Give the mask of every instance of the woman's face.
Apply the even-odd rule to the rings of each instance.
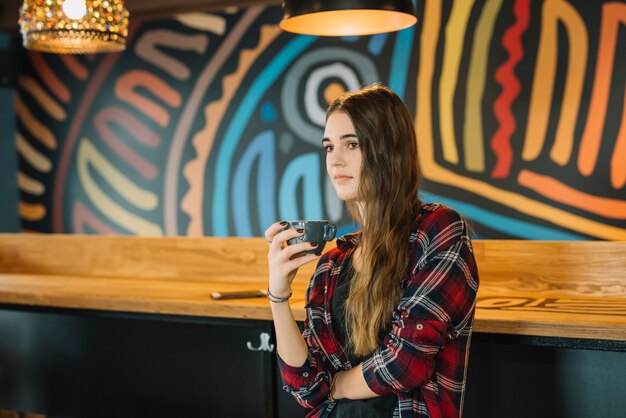
[[[339,198],[344,201],[357,200],[360,178],[362,161],[362,157],[359,139],[357,138],[355,129],[350,118],[346,113],[339,111],[335,111],[328,118],[325,129],[324,136],[322,143],[326,151],[326,164],[328,174]]]

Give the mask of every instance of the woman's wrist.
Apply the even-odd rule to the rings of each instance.
[[[292,290],[290,288],[287,293],[285,291],[278,293],[272,292],[268,286],[268,288],[266,292],[267,299],[272,303],[282,303],[286,302],[291,298],[292,294]]]
[[[332,377],[329,390],[328,398],[328,402],[336,402],[340,397],[337,392],[337,381],[339,377],[339,375],[344,372],[343,371],[339,371]]]

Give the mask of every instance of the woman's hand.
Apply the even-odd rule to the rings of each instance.
[[[269,282],[268,289],[273,296],[280,297],[285,297],[289,295],[291,284],[296,274],[299,267],[319,258],[317,254],[298,254],[302,252],[313,248],[317,245],[306,242],[291,245],[287,245],[287,241],[293,238],[300,237],[304,234],[304,230],[292,228],[284,230],[287,224],[286,222],[276,222],[265,231],[265,237],[270,246],[268,254],[269,270]]]

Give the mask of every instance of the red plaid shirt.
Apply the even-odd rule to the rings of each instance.
[[[409,269],[402,282],[404,294],[392,313],[391,329],[378,349],[362,363],[362,372],[370,389],[380,395],[394,393],[399,399],[393,417],[420,417],[439,418],[460,417],[462,413],[465,379],[478,282],[478,274],[466,223],[458,213],[440,204],[423,205],[412,227],[409,243]],[[346,235],[338,239],[336,248],[323,255],[307,290],[306,317],[303,334],[308,346],[307,360],[302,367],[291,367],[278,358],[284,387],[302,406],[313,409],[307,417],[324,417],[329,415],[335,404],[327,401],[330,381],[337,372],[353,368],[338,340],[331,322],[330,307],[336,281],[340,273],[343,260],[356,249],[361,233]]]

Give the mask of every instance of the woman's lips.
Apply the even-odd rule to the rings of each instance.
[[[351,180],[353,178],[350,176],[345,176],[341,175],[343,176],[335,176],[334,178],[336,183],[344,183]]]

